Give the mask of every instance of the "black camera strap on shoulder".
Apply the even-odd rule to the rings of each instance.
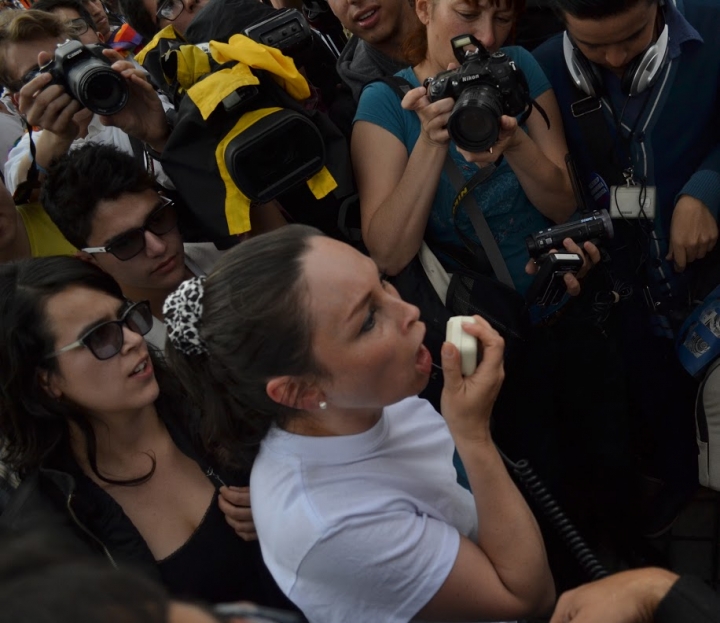
[[[466,182],[461,171],[448,153],[444,165],[444,170],[457,193],[452,209],[453,215],[453,223],[457,222],[455,216],[458,208],[462,206],[468,215],[497,279],[514,290],[515,286],[504,258],[488,224],[474,196],[473,191],[478,185],[488,180],[498,167],[494,163],[479,169],[473,177]],[[468,244],[467,237],[461,233],[464,243]]]
[[[476,200],[472,191],[480,184],[490,178],[497,168],[497,162],[481,168],[471,179],[466,182],[459,168],[448,153],[444,165],[444,170],[457,193],[452,207],[453,221],[456,231],[465,245],[471,252],[480,267],[490,264],[495,275],[498,280],[511,288],[516,289],[500,250]],[[458,227],[455,217],[458,209],[462,204],[471,221],[482,247],[478,248]],[[372,82],[382,82],[389,86],[401,100],[413,87],[411,83],[400,76],[393,75],[380,78]],[[430,244],[431,250],[434,245]]]
[[[608,186],[624,184],[623,168],[618,161],[616,155],[616,141],[611,134],[606,117],[603,111],[603,102],[601,97],[590,96],[573,86],[579,97],[570,105],[571,113],[579,127],[586,147],[590,153],[595,171]]]
[[[13,200],[16,205],[22,205],[30,202],[34,191],[40,187],[39,176],[39,170],[36,161],[36,147],[32,137],[32,128],[30,124],[26,124],[28,133],[30,154],[30,167],[27,172],[26,179],[18,185],[13,195]]]
[[[402,100],[407,93],[414,88],[410,82],[404,78],[396,75],[391,75],[387,76],[383,76],[369,82],[364,86],[366,87],[373,83],[380,82],[385,84],[390,87],[397,96]]]

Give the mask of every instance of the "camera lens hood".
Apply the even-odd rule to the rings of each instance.
[[[487,84],[483,84],[465,89],[457,100],[448,122],[448,132],[458,147],[471,152],[484,152],[497,142],[500,130],[500,119],[502,112],[501,95],[498,90]]]

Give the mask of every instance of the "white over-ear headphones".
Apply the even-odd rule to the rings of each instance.
[[[668,25],[666,24],[656,41],[652,44],[641,54],[634,58],[626,68],[621,79],[621,89],[626,95],[635,96],[652,86],[659,77],[662,69],[664,68],[668,50],[669,34]],[[566,30],[563,37],[563,52],[567,68],[574,83],[580,90],[592,97],[601,97],[604,93],[604,88],[602,76],[597,66],[586,58],[573,42]],[[659,7],[665,5],[661,0]]]

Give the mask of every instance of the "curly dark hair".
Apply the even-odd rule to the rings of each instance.
[[[136,194],[157,187],[154,176],[137,163],[133,157],[112,145],[87,143],[58,158],[51,166],[42,187],[40,200],[51,219],[68,241],[77,248],[86,247],[92,228],[92,221],[100,202],[104,200],[114,200],[126,193]]]

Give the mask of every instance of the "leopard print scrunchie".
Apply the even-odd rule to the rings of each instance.
[[[200,326],[203,309],[202,301],[205,277],[197,277],[182,282],[178,289],[168,296],[163,306],[163,311],[169,339],[177,350],[187,355],[196,355],[208,352],[206,345],[200,334]]]

